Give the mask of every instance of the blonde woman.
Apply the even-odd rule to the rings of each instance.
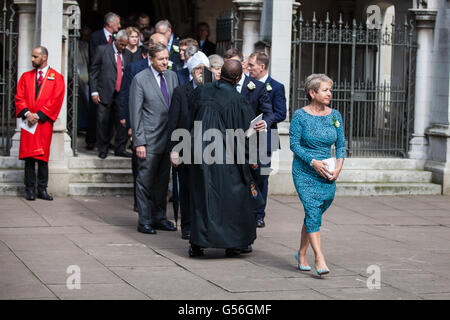
[[[329,207],[334,199],[336,187],[336,181],[342,169],[344,161],[346,147],[341,115],[338,110],[328,107],[331,101],[333,81],[327,76],[323,74],[312,74],[306,79],[305,90],[310,104],[296,111],[292,119],[290,127],[290,147],[294,154],[292,173],[296,189],[304,208],[305,216],[304,223],[301,234],[301,244],[296,256],[299,270],[304,271],[312,270],[306,260],[306,253],[310,243],[315,255],[315,267],[317,274],[321,276],[330,272],[326,264],[325,258],[322,252],[321,244],[320,229],[323,214]],[[333,162],[331,150],[333,144],[336,148],[336,161],[335,168],[331,168],[329,162]]]

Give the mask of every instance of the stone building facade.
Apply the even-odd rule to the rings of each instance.
[[[162,18],[168,18],[175,26],[175,32],[183,36],[193,34],[196,23],[206,20],[211,28],[211,40],[216,41],[216,20],[222,12],[234,9],[239,18],[238,35],[244,55],[253,52],[255,42],[262,40],[270,46],[271,64],[270,70],[271,76],[285,85],[287,101],[291,101],[292,87],[292,72],[296,57],[292,56],[292,45],[293,21],[299,17],[299,11],[305,17],[317,16],[323,19],[351,21],[355,20],[358,24],[366,22],[369,9],[377,5],[382,22],[393,16],[397,24],[404,18],[413,21],[417,43],[414,82],[414,116],[411,125],[413,129],[406,158],[415,160],[414,167],[432,172],[432,180],[442,186],[443,193],[450,194],[450,58],[449,54],[450,4],[449,0],[431,0],[427,1],[407,0],[390,1],[330,0],[317,1],[305,0],[300,3],[292,0],[229,0],[223,1],[203,0],[149,1],[145,3],[140,1],[94,0],[7,0],[15,5],[18,33],[18,47],[17,70],[18,76],[31,68],[30,53],[35,45],[42,44],[50,50],[49,64],[67,77],[69,65],[68,30],[69,20],[74,18],[74,6],[80,6],[80,23],[98,23],[98,17],[111,10],[121,15],[144,11],[151,16],[152,24]],[[69,180],[70,172],[69,163],[73,155],[69,136],[67,132],[67,101],[65,101],[58,119],[55,124],[51,152],[49,189],[57,195],[70,195]],[[290,175],[292,155],[289,149],[289,117],[280,125],[281,149],[274,157],[273,165],[275,174],[271,178],[270,193],[289,194],[294,193]],[[20,131],[16,129],[9,157],[17,157]],[[398,66],[394,58],[384,73],[389,76],[390,71]],[[307,65],[310,57],[302,61]]]

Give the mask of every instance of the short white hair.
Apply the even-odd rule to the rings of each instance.
[[[220,55],[216,54],[212,54],[214,55],[210,55],[208,58],[210,62],[211,67],[222,67],[224,63],[224,60]]]
[[[309,101],[313,100],[309,94],[309,90],[313,90],[316,92],[318,91],[322,82],[327,82],[333,85],[333,80],[325,74],[312,74],[305,79],[305,84],[304,86],[307,97]]]
[[[123,30],[119,30],[116,36],[116,39],[119,40],[123,38],[125,38],[127,40],[129,39],[128,32],[127,33],[126,29],[121,29]]]
[[[167,19],[165,20],[161,20],[156,23],[155,27],[155,31],[158,32],[158,28],[159,29],[161,28],[163,33],[166,33],[168,30],[169,29],[173,30],[172,27],[171,23]]]

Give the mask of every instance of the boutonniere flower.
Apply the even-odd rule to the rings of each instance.
[[[338,128],[342,125],[340,123],[334,115],[333,120],[333,125],[337,128]]]
[[[48,80],[55,80],[55,75],[56,74],[52,73],[48,76]]]
[[[172,70],[173,64],[173,62],[169,60],[168,63],[168,69],[171,70]]]
[[[271,87],[270,83],[266,83],[266,89],[268,92],[272,91],[272,87]]]
[[[172,45],[173,51],[179,53],[180,51],[180,50],[179,46],[175,45]]]
[[[255,89],[256,87],[256,86],[251,80],[247,86],[247,88],[251,91]]]

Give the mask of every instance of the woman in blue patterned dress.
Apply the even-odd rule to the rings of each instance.
[[[292,173],[295,186],[300,199],[304,207],[305,217],[301,235],[301,243],[299,251],[296,255],[298,267],[302,272],[312,270],[306,260],[306,253],[310,243],[315,255],[315,264],[316,272],[320,275],[330,273],[321,249],[320,227],[323,213],[328,209],[334,199],[336,187],[336,181],[341,171],[344,160],[346,147],[341,115],[338,110],[328,107],[332,96],[332,89],[333,81],[324,74],[312,74],[306,79],[305,88],[310,104],[296,111],[290,125],[290,147],[294,154]],[[331,148],[334,144],[336,148],[336,167],[334,171],[328,170],[327,163],[321,160],[332,158]]]

